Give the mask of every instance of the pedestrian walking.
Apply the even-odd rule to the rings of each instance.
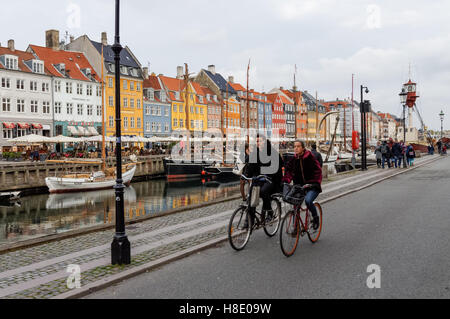
[[[320,165],[320,167],[323,167],[323,160],[322,156],[317,150],[317,145],[315,144],[313,144],[311,148],[311,152],[318,161]]]
[[[377,145],[376,149],[375,147],[375,152],[377,163],[378,168],[381,168],[382,157],[381,144],[378,140]]]
[[[398,140],[395,140],[394,144],[392,145],[393,161],[395,168],[401,168],[401,159],[402,153],[401,146],[398,142]]]
[[[391,150],[389,147],[389,146],[386,141],[384,141],[381,147],[382,157],[382,167],[384,170],[385,166],[385,162],[387,162],[389,169],[391,166],[391,161],[390,163],[391,154]]]
[[[413,146],[410,144],[407,148],[407,149],[406,153],[408,162],[408,166],[410,166],[410,167],[414,165],[414,160],[416,156]]]

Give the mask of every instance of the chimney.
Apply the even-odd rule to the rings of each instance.
[[[293,89],[296,93],[298,91],[298,87],[297,86],[293,86]]]
[[[183,67],[181,66],[177,66],[177,79],[183,79]]]
[[[149,78],[149,71],[148,67],[144,67],[143,70],[143,76],[145,80]]]
[[[15,51],[15,43],[13,39],[9,40],[8,41],[8,47],[11,51]]]
[[[107,46],[108,44],[107,38],[107,34],[106,32],[102,32],[101,37],[101,41],[102,45]]]
[[[59,48],[59,31],[57,30],[47,30],[46,33],[46,46],[47,48],[51,48],[54,50],[58,50]]]
[[[234,76],[229,76],[229,82],[233,84],[234,84]]]
[[[74,40],[74,36],[72,34],[70,37],[70,42],[71,44]]]
[[[216,74],[215,69],[215,65],[209,65],[208,67],[208,71],[212,73],[214,76]]]
[[[280,86],[280,90],[284,90],[284,87],[282,86]]]

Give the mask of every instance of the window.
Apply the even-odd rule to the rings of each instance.
[[[109,101],[108,105],[111,107],[115,106],[114,105],[114,103],[113,96],[109,96]]]
[[[31,113],[38,113],[38,101],[32,100],[30,103]]]
[[[199,107],[195,107],[195,113],[198,114],[199,114]]]
[[[1,87],[4,88],[10,88],[10,79],[8,78],[2,78],[1,81]]]
[[[5,60],[5,66],[7,69],[11,69],[16,70],[18,69],[18,58],[15,56],[7,56]]]
[[[184,112],[184,108],[183,105],[179,105],[179,112],[182,113]]]
[[[161,106],[157,106],[157,116],[161,116],[162,112],[161,114]]]
[[[149,99],[153,101],[154,99],[155,93],[154,95],[154,90],[152,89],[150,89],[148,95],[149,93],[148,97],[149,95]]]
[[[42,92],[49,92],[49,84],[47,83],[42,83]]]
[[[127,80],[123,80],[123,90],[127,90],[128,86],[128,84]]]
[[[93,89],[92,85],[87,85],[86,94],[88,96],[92,96],[93,94]]]
[[[160,97],[161,95],[161,101],[164,102],[166,101],[166,96],[165,91],[161,91]]]
[[[149,105],[145,105],[144,103],[144,109],[145,115],[150,115],[150,109]]]
[[[130,107],[133,108],[134,108],[134,99],[130,99]]]
[[[173,108],[173,112],[176,113],[177,111],[177,105],[174,105]]]
[[[83,95],[83,85],[79,83],[77,83],[77,94],[79,95]]]
[[[66,110],[68,115],[72,115],[73,113],[73,104],[71,103],[67,103],[66,106]]]
[[[108,84],[109,88],[113,88],[113,78],[108,78]]]
[[[114,126],[114,117],[113,116],[109,116],[109,127],[113,128]]]
[[[2,111],[5,112],[10,112],[11,110],[11,105],[10,98],[2,98]]]
[[[204,114],[203,108],[201,106],[200,109],[200,114]]]
[[[141,126],[141,118],[137,118],[137,128],[139,128],[140,130]]]
[[[131,128],[135,128],[135,123],[134,118],[133,116],[130,120],[130,126]]]
[[[96,95],[97,97],[101,97],[102,95],[102,87],[100,86],[96,86]]]
[[[154,122],[153,121],[151,127],[152,125],[152,132],[156,132],[157,128],[156,127],[156,123]]]
[[[190,113],[193,114],[194,112],[194,108],[192,105],[190,108]]]
[[[44,73],[44,65],[42,61],[33,61],[33,65],[32,63],[33,68],[32,69],[34,73],[40,73],[40,74]]]
[[[61,102],[55,102],[54,113],[57,114],[61,114],[62,111]]]
[[[157,125],[158,129],[158,132],[162,132],[162,123],[158,123]]]
[[[67,82],[66,83],[66,93],[68,94],[72,94],[73,89],[72,84],[73,83]]]
[[[167,118],[169,115],[169,107],[165,107],[164,109],[164,113]]]
[[[179,120],[179,125],[180,127],[184,127],[184,120],[182,119]]]
[[[123,125],[125,129],[126,128],[127,130],[128,126],[128,117],[124,117]]]
[[[17,99],[17,112],[20,113],[24,113],[25,111],[25,101],[22,99]]]
[[[124,98],[123,105],[123,107],[128,107],[128,98]]]
[[[194,120],[191,120],[191,122],[190,127],[193,128],[194,128]]]
[[[138,81],[136,84],[136,91],[140,92],[141,90],[141,85]]]
[[[77,114],[79,115],[83,115],[83,106],[82,104],[78,104],[77,107]]]
[[[164,128],[164,132],[169,132],[169,125],[170,124],[166,123]]]
[[[97,116],[102,116],[102,107],[103,106],[99,105],[97,107]]]
[[[45,101],[43,103],[43,113],[46,114],[50,114],[50,103],[51,102]]]
[[[55,81],[55,92],[57,93],[61,92],[61,81]]]
[[[173,121],[173,126],[176,127],[178,126],[178,120],[175,118]]]
[[[150,132],[150,122],[146,122],[145,125],[145,130],[148,132]]]
[[[137,99],[137,109],[141,109],[141,100],[139,99]]]
[[[87,114],[88,116],[92,116],[93,114],[93,105],[87,105]]]
[[[130,81],[130,90],[134,91],[134,82],[132,81]]]

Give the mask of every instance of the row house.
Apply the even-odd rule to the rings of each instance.
[[[285,115],[286,129],[285,137],[290,138],[294,138],[295,136],[295,104],[294,100],[290,99],[283,88],[283,87],[278,88],[280,89],[274,89],[268,93],[277,93],[279,96],[281,100],[283,107],[283,111]]]
[[[51,88],[52,78],[46,67],[45,62],[29,52],[16,50],[14,40],[8,40],[8,47],[0,47],[0,98],[1,108],[0,123],[1,127],[0,142],[0,147],[3,152],[12,149],[7,140],[18,137],[31,134],[43,135],[48,137],[53,135],[53,125],[52,90]]]
[[[388,113],[384,113],[378,112],[377,114],[381,119],[381,140],[389,140],[390,138],[395,139],[397,134],[397,124],[395,120],[394,116]]]
[[[277,130],[280,137],[285,137],[286,135],[286,116],[283,107],[283,103],[281,95],[277,93],[271,93],[266,95],[269,102],[272,106],[272,130]]]
[[[144,80],[143,84],[144,106],[144,115],[143,119],[144,123],[144,136],[147,137],[157,136],[162,137],[168,137],[172,132],[172,120],[171,116],[172,110],[172,105],[171,101],[167,96],[160,79],[154,74],[148,76],[148,68],[143,68]]]
[[[51,37],[47,37],[46,47],[30,45],[28,51],[44,62],[47,70],[52,76],[53,101],[52,106],[54,115],[53,122],[55,135],[73,136],[78,137],[100,135],[102,132],[102,114],[101,79],[95,72],[83,53],[66,51],[59,48],[59,41],[53,42]]]
[[[208,70],[202,69],[193,81],[212,91],[214,95],[218,97],[221,104],[222,112],[222,131],[224,135],[228,135],[239,134],[242,121],[241,114],[242,104],[237,92],[233,87],[221,74],[217,73],[214,65],[209,65]]]
[[[327,112],[326,106],[320,101],[312,96],[307,90],[302,92],[302,97],[306,105],[307,111],[307,136],[306,141],[316,141],[316,136],[317,130],[320,123]],[[320,134],[319,138],[323,140],[326,139],[326,125],[322,124],[320,128],[319,134]]]
[[[287,95],[294,103],[294,117],[296,121],[296,127],[297,131],[294,133],[294,137],[301,139],[306,140],[307,134],[307,111],[306,104],[303,100],[302,96],[302,92],[297,90],[297,87],[295,87],[291,90],[283,90],[283,93]],[[295,123],[294,126],[295,128]]]
[[[268,137],[272,136],[271,132],[272,130],[272,106],[270,102],[268,101],[267,96],[263,93],[261,93],[255,92],[257,100],[258,100],[258,121],[259,131],[263,133]]]
[[[141,65],[130,49],[126,45],[120,53],[120,70],[115,69],[114,53],[112,49],[112,45],[108,45],[107,35],[104,31],[101,36],[101,42],[92,41],[86,34],[74,40],[72,39],[66,47],[68,50],[82,52],[87,58],[89,62],[93,67],[96,74],[101,74],[103,64],[105,89],[104,95],[105,99],[106,133],[109,136],[115,136],[115,89],[116,85],[120,86],[121,101],[122,131],[122,136],[143,136],[144,131],[143,126],[143,77]],[[116,72],[120,72],[121,79],[119,84],[115,84],[115,76]]]

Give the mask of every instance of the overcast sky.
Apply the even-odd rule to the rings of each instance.
[[[196,72],[212,63],[226,79],[230,74],[245,87],[247,64],[251,57],[250,88],[268,91],[275,87],[292,87],[294,70],[297,64],[297,85],[302,90],[307,90],[323,99],[350,98],[352,91],[352,74],[355,74],[355,99],[360,100],[359,85],[363,84],[371,89],[368,98],[376,110],[401,116],[402,110],[398,95],[404,82],[408,80],[410,63],[412,79],[418,82],[418,89],[421,97],[418,102],[425,124],[434,129],[440,129],[439,114],[442,108],[447,115],[445,123],[450,123],[450,112],[448,95],[450,83],[450,23],[448,19],[450,0],[398,0],[394,1],[334,0],[176,0],[163,1],[121,0],[121,43],[131,48],[143,66],[150,64],[150,72],[175,77],[177,65],[189,64],[191,72]],[[17,49],[25,50],[28,44],[45,45],[45,29],[59,29],[63,38],[65,31],[76,37],[86,34],[93,40],[100,41],[101,31],[107,31],[109,44],[113,42],[114,28],[114,0],[43,0],[37,1],[21,0],[2,3],[2,18],[0,22],[0,43],[5,47],[8,39],[15,39]]]

